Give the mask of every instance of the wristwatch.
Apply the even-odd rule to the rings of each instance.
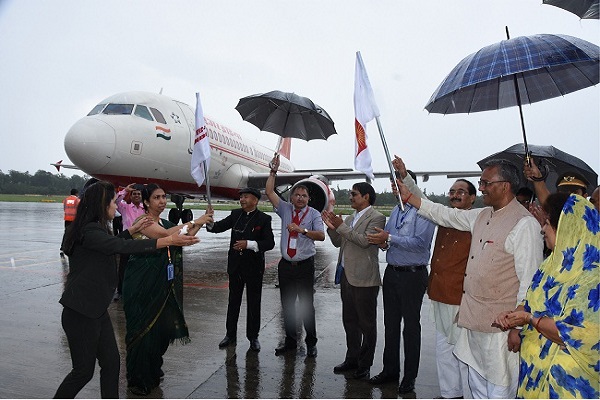
[[[305,236],[308,232],[309,231],[305,228],[304,227],[303,233]]]

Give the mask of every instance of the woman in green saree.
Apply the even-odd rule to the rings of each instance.
[[[183,345],[190,341],[183,311],[183,263],[181,247],[172,246],[153,253],[130,256],[123,283],[123,304],[126,320],[126,343],[127,353],[126,362],[128,387],[131,392],[138,395],[148,395],[151,390],[159,385],[162,375],[163,356],[169,345],[178,339]],[[206,214],[195,220],[183,225],[176,226],[167,220],[161,219],[160,215],[166,207],[166,195],[163,189],[154,184],[147,184],[142,192],[143,204],[147,215],[155,221],[152,225],[142,230],[134,239],[159,238],[183,229],[186,235],[195,235],[204,224],[212,221],[212,214]]]

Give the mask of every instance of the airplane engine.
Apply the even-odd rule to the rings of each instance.
[[[309,205],[310,206],[321,212],[325,210],[333,211],[335,203],[335,198],[333,193],[327,183],[324,182],[325,178],[316,175],[310,177],[299,181],[295,183],[290,191],[290,194],[297,185],[305,185],[308,189],[310,198]]]

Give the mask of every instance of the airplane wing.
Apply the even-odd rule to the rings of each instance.
[[[276,184],[279,186],[284,185],[292,185],[302,179],[308,178],[312,176],[317,176],[320,178],[325,178],[327,185],[332,181],[347,180],[366,180],[366,174],[350,169],[328,169],[326,170],[296,170],[293,172],[280,172],[277,176]],[[427,182],[431,176],[445,176],[450,179],[454,178],[469,177],[479,177],[482,171],[413,171],[417,176],[421,176],[423,182]],[[251,173],[248,177],[248,187],[264,188],[270,173]],[[374,172],[375,178],[389,178],[389,172]]]
[[[55,163],[53,163],[49,164],[53,166],[58,170],[56,171],[60,172],[60,168],[73,169],[80,170],[80,168],[74,165],[66,164],[62,164],[62,161],[64,160],[61,160],[59,161]]]

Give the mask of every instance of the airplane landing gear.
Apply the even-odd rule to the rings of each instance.
[[[175,203],[176,208],[172,208],[169,212],[168,220],[174,224],[178,224],[180,220],[184,223],[190,222],[193,218],[193,213],[191,209],[183,209],[183,204],[186,198],[180,195],[172,194],[171,197],[171,201]]]

